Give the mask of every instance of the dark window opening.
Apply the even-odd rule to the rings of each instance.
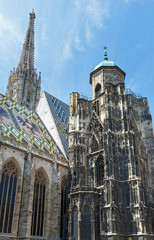
[[[14,207],[15,201],[16,192],[17,180],[17,169],[14,164],[13,161],[10,161],[3,167],[1,180],[0,187],[0,232],[5,233],[11,233],[13,218]]]
[[[99,156],[96,161],[95,164],[95,171],[96,185],[98,186],[103,185],[104,175],[104,161],[103,156]]]
[[[100,94],[101,89],[101,85],[98,83],[95,88],[95,98],[97,98]]]
[[[97,141],[94,135],[93,136],[91,140],[91,151],[92,153],[98,151],[99,150],[99,146]]]
[[[28,91],[27,98],[27,102],[30,103],[31,99],[32,92],[30,91]]]
[[[153,217],[152,224],[152,231],[154,235],[154,219]]]
[[[99,116],[99,101],[97,99],[96,104],[96,112]]]
[[[98,116],[100,112],[99,111],[99,100],[95,101],[93,104],[93,108],[94,110],[97,114]]]
[[[36,174],[35,177],[34,192],[33,207],[32,220],[31,231],[31,235],[39,236],[43,236],[44,232],[44,219],[45,201],[46,183],[46,181],[43,173],[39,169]]]
[[[68,235],[67,237],[68,229],[68,193],[67,178],[65,175],[62,181],[61,199],[61,216],[60,233],[60,238],[63,239],[67,239]]]

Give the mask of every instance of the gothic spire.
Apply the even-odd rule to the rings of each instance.
[[[31,14],[30,12],[30,14],[29,23],[25,39],[23,46],[23,47],[20,60],[17,68],[28,69],[34,69],[34,28],[35,14],[33,9]]]
[[[41,82],[41,74],[37,75],[36,69],[34,69],[34,28],[35,14],[33,9],[30,14],[29,23],[25,39],[23,46],[21,57],[18,65],[16,69],[14,67],[13,72],[11,71],[8,81],[7,89],[6,92],[6,96],[24,106],[25,106],[31,110],[34,110],[38,102],[40,96]]]

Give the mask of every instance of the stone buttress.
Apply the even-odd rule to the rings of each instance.
[[[153,240],[153,209],[151,193],[151,189],[148,176],[148,157],[142,134],[138,127],[134,116],[129,114],[124,81],[125,73],[111,61],[105,58],[102,63],[98,65],[90,75],[90,82],[92,86],[92,101],[81,98],[78,93],[72,93],[70,97],[69,140],[69,158],[72,177],[72,182],[70,194],[69,235],[69,240],[95,240],[99,239],[108,240],[122,240],[127,239],[140,240],[144,239],[149,240]]]

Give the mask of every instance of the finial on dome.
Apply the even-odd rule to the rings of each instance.
[[[34,8],[32,8],[32,13],[34,13]]]
[[[104,47],[104,61],[108,61],[107,51],[107,47],[105,45]]]

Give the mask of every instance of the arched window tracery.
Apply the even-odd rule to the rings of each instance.
[[[13,218],[14,209],[16,192],[17,182],[17,178],[18,174],[17,169],[13,161],[9,161],[8,163],[4,165],[2,172],[1,180],[0,185],[0,232],[5,233],[11,233]]]
[[[104,175],[104,159],[102,155],[100,155],[97,159],[95,163],[95,171],[96,185],[98,186],[103,185]]]
[[[39,236],[43,236],[44,232],[44,217],[45,203],[46,185],[46,180],[44,174],[42,170],[38,170],[36,173],[35,177],[34,188],[33,208],[32,217],[31,234],[32,235]]]
[[[95,136],[93,135],[91,139],[91,143],[90,141],[91,147],[91,151],[92,153],[98,151],[99,149],[98,141],[97,141]]]

